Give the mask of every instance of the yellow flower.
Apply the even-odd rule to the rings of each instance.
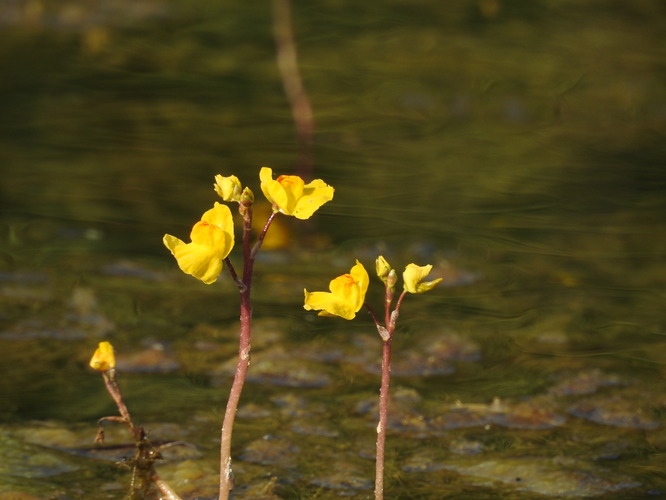
[[[349,274],[342,275],[332,280],[329,286],[330,292],[309,292],[305,289],[305,301],[304,308],[307,310],[318,310],[320,316],[338,316],[348,320],[353,319],[362,306],[364,302],[369,282],[369,277],[367,272],[361,263],[357,260],[356,265],[352,267]]]
[[[272,210],[301,219],[308,219],[325,203],[333,199],[334,189],[319,178],[307,184],[298,176],[281,175],[274,181],[271,168],[263,167],[260,171],[261,188],[268,201],[274,206]]]
[[[113,346],[107,341],[100,342],[89,363],[92,368],[99,371],[104,372],[109,370],[115,368],[115,358]]]
[[[236,202],[240,201],[242,191],[243,191],[241,184],[238,178],[234,175],[226,177],[221,175],[215,175],[215,181],[214,188],[217,194],[226,202]]]
[[[175,257],[181,270],[208,284],[215,282],[222,270],[224,258],[228,256],[234,244],[233,219],[230,209],[226,206],[216,202],[213,208],[204,213],[200,221],[195,224],[190,235],[191,243],[185,243],[176,237],[166,234],[163,239],[165,245]]]
[[[427,292],[443,280],[440,278],[427,282],[423,281],[432,270],[432,265],[420,266],[412,263],[408,265],[403,273],[404,289],[407,292],[416,294]]]

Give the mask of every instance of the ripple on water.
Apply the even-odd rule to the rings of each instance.
[[[559,498],[574,498],[593,497],[612,492],[639,487],[639,483],[635,482],[604,469],[596,467],[588,467],[583,463],[579,463],[574,460],[565,460],[537,457],[526,457],[522,458],[508,458],[478,462],[460,461],[456,463],[446,463],[444,468],[468,476],[472,476],[486,485],[488,481],[498,481],[519,490]]]
[[[249,462],[264,465],[278,465],[282,468],[291,468],[297,465],[296,459],[300,449],[289,440],[268,435],[251,442],[245,447],[239,456],[240,459]]]
[[[432,332],[418,336],[417,340],[405,346],[395,345],[391,368],[392,376],[403,377],[420,377],[449,375],[455,371],[453,362],[474,362],[480,360],[480,348],[476,343],[459,335],[448,332]],[[349,359],[352,363],[359,364],[363,370],[374,375],[381,374],[381,343],[378,338],[366,335],[355,337],[354,344],[357,350]],[[399,343],[400,339],[395,340]]]
[[[280,346],[277,346],[254,354],[252,358],[252,369],[248,371],[246,380],[253,383],[296,388],[321,388],[329,385],[332,380],[325,365],[314,361],[298,359],[292,353]],[[225,363],[211,372],[213,385],[227,384],[228,377],[232,377],[237,363],[237,359],[230,359]]]
[[[332,463],[326,468],[326,472],[322,474],[318,474],[310,480],[310,483],[322,487],[340,491],[342,495],[362,490],[368,490],[373,487],[373,483],[369,478],[368,472],[363,470],[345,460],[339,460]]]
[[[658,428],[661,423],[645,414],[640,408],[636,408],[631,401],[619,399],[613,396],[613,397],[581,401],[574,404],[568,410],[571,415],[600,424],[618,427],[636,429],[653,430]]]
[[[549,389],[547,393],[557,396],[582,395],[592,394],[604,387],[616,386],[620,384],[620,379],[617,375],[607,374],[597,369],[591,370],[584,370],[572,376],[566,378],[560,381]]]
[[[0,339],[13,340],[45,339],[66,340],[78,340],[88,338],[102,337],[110,333],[115,327],[102,311],[98,304],[95,292],[91,289],[86,287],[75,287],[63,307],[58,308],[44,307],[36,312],[32,310],[29,317],[18,319],[5,330],[0,332]]]

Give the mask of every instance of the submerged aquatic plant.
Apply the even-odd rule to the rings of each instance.
[[[181,500],[168,484],[159,477],[155,468],[155,462],[161,457],[159,451],[148,438],[143,428],[135,424],[123,399],[121,391],[116,379],[115,362],[115,353],[112,345],[106,341],[100,342],[89,363],[90,367],[101,372],[107,390],[116,404],[120,415],[103,417],[98,420],[98,430],[95,442],[102,445],[104,438],[103,422],[118,422],[126,425],[129,431],[136,450],[134,456],[126,461],[126,465],[132,468],[132,476],[128,498],[132,500],[140,500],[148,497],[153,486],[158,490],[160,497],[166,500]]]
[[[242,245],[243,265],[242,272],[238,274],[228,256],[235,242],[232,214],[227,206],[216,203],[213,209],[207,211],[194,226],[191,233],[191,243],[185,243],[172,235],[164,235],[163,242],[176,259],[180,269],[207,284],[215,282],[222,271],[224,263],[240,292],[240,327],[238,359],[221,429],[220,462],[220,482],[219,499],[226,500],[232,487],[231,442],[234,421],[250,360],[252,307],[251,302],[252,281],[255,258],[276,215],[280,213],[300,219],[308,219],[324,204],[333,198],[334,189],[319,178],[307,184],[299,176],[281,175],[274,179],[272,169],[265,167],[260,170],[261,189],[273,208],[257,239],[252,241],[254,195],[249,188],[243,188],[236,176],[216,176],[214,187],[216,193],[226,202],[237,202],[242,220]]]
[[[380,255],[376,260],[376,274],[385,285],[385,294],[383,323],[372,308],[365,300],[369,280],[367,271],[358,260],[349,273],[337,277],[331,281],[329,286],[330,292],[305,292],[304,309],[320,311],[319,316],[338,316],[348,320],[353,319],[363,305],[368,310],[375,324],[382,341],[382,362],[376,449],[375,488],[375,500],[382,500],[384,488],[384,457],[389,398],[391,363],[391,346],[402,301],[407,293],[423,293],[430,290],[440,282],[441,278],[430,281],[424,281],[432,269],[432,265],[421,266],[411,263],[403,271],[403,289],[392,311],[397,274],[384,257]]]

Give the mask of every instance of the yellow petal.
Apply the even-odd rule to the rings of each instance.
[[[240,201],[240,196],[242,192],[242,187],[238,178],[234,175],[225,177],[221,175],[215,175],[215,181],[214,188],[216,192],[224,201],[231,202],[236,202]]]
[[[330,282],[329,287],[332,295],[338,302],[346,304],[355,314],[359,302],[360,292],[358,285],[351,274],[345,274],[336,278]]]
[[[420,266],[412,263],[408,265],[403,273],[404,290],[410,293],[423,293],[431,289],[443,280],[441,278],[427,282],[423,281],[432,270],[432,265]]]
[[[334,188],[328,185],[320,179],[317,179],[304,186],[302,197],[296,203],[293,213],[294,217],[304,220],[309,218],[324,204],[333,199],[334,193]]]
[[[325,203],[333,198],[334,189],[318,179],[306,185],[299,176],[281,175],[275,181],[272,177],[272,169],[264,166],[260,171],[261,189],[268,200],[273,206],[273,210],[302,219],[309,219],[315,211]]]
[[[274,187],[275,182],[272,176],[272,169],[267,167],[262,167],[259,174],[261,183],[260,186],[264,195],[268,201],[272,204],[275,211],[278,211],[279,209],[275,200],[274,199],[272,191]]]
[[[355,310],[358,311],[362,306],[365,300],[365,296],[369,285],[369,276],[366,270],[362,264],[356,259],[356,264],[350,269],[350,274],[356,283],[358,287],[359,291],[356,304]]]
[[[174,254],[181,270],[187,274],[189,274],[207,284],[211,284],[216,281],[222,270],[223,264],[219,254],[206,245],[199,245],[194,243],[190,243],[177,247]]]
[[[201,220],[217,226],[233,235],[233,216],[228,206],[215,201],[214,206],[202,215]]]
[[[337,316],[350,320],[354,318],[356,313],[353,304],[340,298],[332,293],[324,292],[309,292],[305,289],[305,297],[304,308],[307,310],[312,310],[323,311],[318,315]]]
[[[274,181],[268,187],[270,193],[274,204],[278,207],[279,211],[287,215],[293,215],[297,205],[303,194],[304,181],[299,177],[295,176],[289,176],[281,175]]]
[[[165,234],[163,238],[163,242],[165,246],[169,249],[171,253],[175,256],[174,252],[177,247],[181,245],[186,245],[183,241],[176,237],[168,234]]]
[[[89,363],[92,368],[99,371],[104,372],[109,370],[115,368],[115,356],[113,347],[109,342],[105,341],[100,342]]]

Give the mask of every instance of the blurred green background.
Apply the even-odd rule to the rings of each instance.
[[[365,4],[332,1],[294,3],[294,23],[302,74],[315,113],[316,136],[314,173],[337,187],[336,201],[325,208],[319,224],[337,240],[407,234],[472,249],[498,244],[519,251],[530,243],[567,256],[578,251],[572,241],[589,235],[600,239],[589,244],[608,251],[608,243],[649,258],[663,257],[664,157],[666,102],[663,34],[666,21],[666,8],[660,1],[533,1],[389,2]],[[230,1],[203,4],[189,1],[81,2],[35,1],[7,3],[2,12],[0,159],[3,221],[18,242],[43,236],[35,223],[57,227],[55,237],[93,229],[101,231],[106,244],[126,251],[159,252],[160,235],[187,226],[209,205],[212,175],[234,173],[256,190],[258,168],[264,164],[283,174],[293,172],[297,151],[293,123],[276,66],[270,6]]]

